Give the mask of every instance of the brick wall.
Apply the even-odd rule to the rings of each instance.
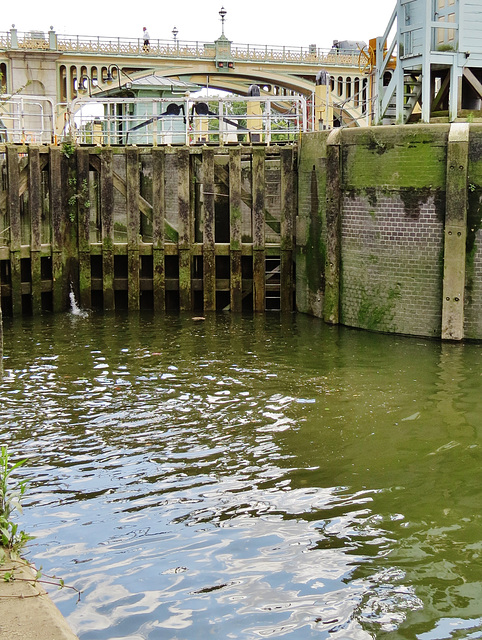
[[[406,212],[406,207],[398,192],[380,194],[376,192],[368,197],[364,195],[345,195],[342,204],[341,257],[341,322],[345,325],[382,331],[420,335],[440,335],[442,278],[441,261],[443,246],[443,227],[437,211],[437,204],[432,194],[420,205],[417,216]]]
[[[342,130],[335,135],[327,133],[309,134],[302,141],[300,158],[298,215],[303,242],[298,251],[301,259],[297,265],[297,296],[299,310],[323,317],[323,303],[328,271],[333,276],[333,250],[327,254],[323,263],[321,254],[327,237],[325,210],[339,210],[341,224],[338,232],[339,254],[339,270],[337,286],[340,292],[338,321],[345,325],[379,331],[436,337],[441,335],[444,270],[443,265],[448,134],[451,125],[414,125]],[[467,320],[468,327],[478,320],[477,332],[482,334],[482,291],[482,249],[474,257],[473,266],[476,281],[481,283],[480,308],[472,301],[473,312]],[[338,171],[340,186],[337,203],[327,199],[327,174],[332,175]],[[327,145],[339,145],[339,166],[326,171]],[[482,162],[480,172],[480,197],[478,202],[482,204]],[[317,203],[313,201],[313,182],[317,187]],[[317,296],[321,306],[316,307],[311,301]],[[480,146],[482,150],[482,126]]]

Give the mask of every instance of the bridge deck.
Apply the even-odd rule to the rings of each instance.
[[[142,39],[132,38],[100,36],[64,35],[53,32],[46,34],[39,32],[16,32],[12,38],[12,32],[0,32],[0,49],[40,50],[46,51],[51,50],[84,56],[101,54],[126,57],[139,56],[146,58],[213,60],[216,56],[216,48],[213,42],[169,40],[153,39],[146,51]],[[324,49],[313,46],[306,47],[229,43],[229,54],[232,59],[239,62],[273,62],[291,64],[358,67],[359,51],[331,49]]]

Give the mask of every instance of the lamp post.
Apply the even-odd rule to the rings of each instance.
[[[227,12],[224,8],[225,7],[221,7],[221,9],[219,12],[220,18],[221,16],[222,28],[222,36],[224,36],[224,23]]]
[[[174,42],[175,47],[177,44],[177,40],[178,30],[175,26],[172,31]]]
[[[87,88],[89,92],[89,97],[92,97],[92,81],[91,77],[86,74],[83,74],[80,78],[78,85],[78,91],[79,93],[83,93],[87,92]],[[87,87],[86,85],[87,82]]]
[[[110,64],[107,71],[106,84],[111,85],[114,80],[111,69],[115,68],[117,71],[117,76],[119,87],[119,89],[122,89],[120,77],[122,73],[124,75],[129,79],[129,82],[126,82],[125,87],[129,90],[132,86],[132,80],[130,76],[123,70],[121,70],[117,64]]]

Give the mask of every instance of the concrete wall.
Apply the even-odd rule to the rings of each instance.
[[[300,148],[297,274],[297,305],[299,310],[322,317],[327,321],[370,330],[453,339],[467,338],[482,339],[482,173],[482,126],[454,124],[350,129],[304,135]]]

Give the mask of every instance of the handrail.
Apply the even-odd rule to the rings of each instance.
[[[39,32],[19,32],[15,31],[14,39],[10,31],[0,31],[0,49],[56,50],[72,53],[122,55],[140,55],[144,57],[193,58],[207,59],[214,58],[216,54],[216,42],[151,39],[148,51],[144,50],[143,39],[111,36],[68,35]],[[244,61],[266,61],[307,64],[326,63],[343,66],[357,65],[359,50],[349,50],[320,48],[312,45],[304,47],[297,46],[250,44],[229,42],[229,55],[233,60]]]
[[[209,97],[195,98],[186,96],[177,98],[77,98],[70,104],[68,123],[62,137],[69,140],[73,139],[79,144],[154,144],[184,144],[244,142],[253,141],[269,143],[297,141],[299,134],[308,130],[306,100],[301,96],[281,96],[261,98],[245,97]],[[130,109],[130,104],[140,107],[135,111]]]

